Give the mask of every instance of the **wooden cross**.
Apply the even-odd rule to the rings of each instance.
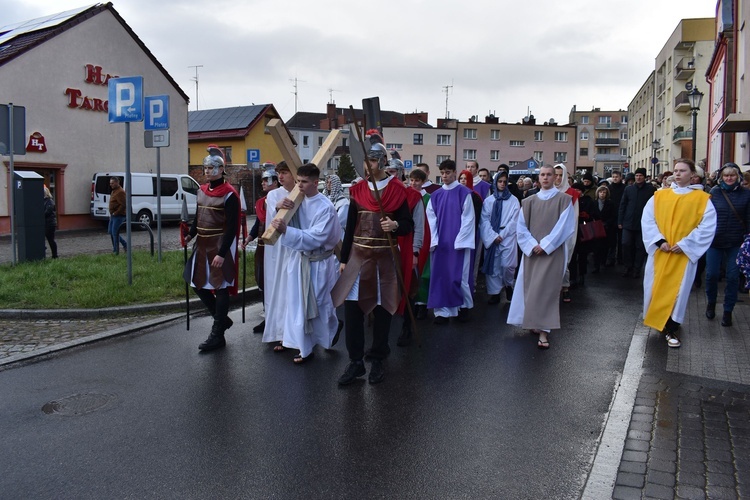
[[[303,164],[297,154],[287,131],[281,119],[273,119],[268,122],[267,128],[280,151],[284,160],[287,164],[294,179],[296,179],[297,168]],[[341,129],[335,129],[331,131],[311,162],[320,168],[330,158],[338,144],[341,133]],[[294,207],[290,209],[280,209],[277,213],[274,220],[283,219],[287,224],[296,212],[304,199],[304,195],[296,184],[288,197],[294,203]],[[279,238],[281,233],[269,223],[261,238],[266,244],[273,245]]]

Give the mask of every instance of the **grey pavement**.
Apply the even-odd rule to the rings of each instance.
[[[704,289],[692,291],[682,337],[683,345],[678,349],[669,349],[661,334],[642,326],[639,320],[628,332],[630,348],[624,362],[611,367],[618,374],[612,388],[612,397],[580,495],[584,498],[750,498],[750,316],[750,301],[745,293],[735,308],[732,327],[721,327],[720,319],[706,320]],[[52,356],[57,350],[111,337],[152,330],[184,319],[183,313],[141,313],[135,311],[113,323],[110,319],[92,318],[87,319],[11,318],[0,319],[0,370],[11,369],[38,355]],[[579,321],[596,321],[600,330],[597,346],[587,345],[586,349],[606,349],[613,331],[607,310],[598,309],[584,319],[575,318],[564,329],[574,330]],[[102,237],[108,245],[106,232],[70,235],[62,237],[80,248],[92,248],[94,239]],[[589,312],[577,291],[571,307]],[[601,292],[611,293],[623,285],[612,279]],[[251,307],[249,323],[256,321],[261,308],[257,304]],[[8,244],[0,238],[0,257],[7,250]],[[576,498],[579,494],[561,494],[560,498]],[[232,314],[236,323],[239,313],[236,309]],[[589,289],[596,278],[589,277]],[[442,352],[446,345],[434,345]],[[464,418],[472,417],[463,410]]]

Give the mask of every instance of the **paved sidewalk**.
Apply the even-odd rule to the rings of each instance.
[[[704,289],[692,291],[681,339],[683,343],[680,349],[669,349],[661,333],[651,330],[647,340],[643,371],[636,394],[613,495],[617,499],[663,498],[718,499],[750,498],[750,321],[750,302],[746,293],[740,297],[745,301],[735,307],[732,327],[720,326],[721,308],[720,302],[718,318],[709,321],[704,315],[706,305]]]

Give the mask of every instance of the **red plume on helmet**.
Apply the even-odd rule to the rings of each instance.
[[[366,131],[365,135],[369,139],[371,144],[379,143],[385,145],[384,141],[379,131],[378,130],[373,128]]]
[[[222,149],[219,148],[218,145],[214,144],[210,144],[207,146],[207,150],[210,156],[220,156],[226,165],[226,160],[225,155]]]

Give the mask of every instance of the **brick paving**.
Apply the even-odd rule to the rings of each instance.
[[[682,348],[669,349],[661,334],[651,330],[644,360],[644,373],[639,383],[612,496],[616,499],[656,498],[661,499],[721,499],[750,498],[750,361],[748,317],[750,312],[750,302],[745,294],[735,308],[732,327],[721,327],[720,319],[708,320],[705,316],[705,292],[701,289],[691,293],[688,317],[683,325]]]

